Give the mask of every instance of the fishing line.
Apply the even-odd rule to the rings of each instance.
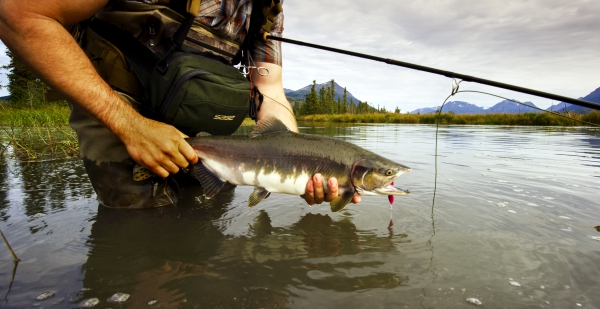
[[[437,274],[433,271],[434,249],[432,242],[433,237],[436,235],[435,228],[434,208],[436,196],[437,188],[438,166],[438,142],[439,122],[444,105],[446,104],[450,97],[454,96],[459,90],[460,84],[462,80],[458,81],[454,78],[452,78],[452,87],[451,94],[446,97],[442,104],[437,112],[436,123],[435,143],[434,164],[434,189],[431,208],[431,216],[430,216],[432,224],[432,234],[426,244],[431,246],[431,254],[429,268],[428,266],[429,271],[433,276],[433,281],[437,280]],[[425,308],[423,304],[427,296],[426,289],[429,285],[422,288],[422,293],[423,297],[420,304],[423,308]]]
[[[473,90],[460,90],[460,84],[463,80],[457,81],[454,77],[452,80],[452,87],[451,94],[447,96],[437,112],[436,121],[435,141],[434,166],[434,188],[431,209],[432,234],[427,243],[427,244],[431,245],[432,251],[429,268],[431,273],[434,275],[434,281],[438,276],[432,271],[434,255],[434,250],[432,244],[432,238],[436,235],[435,224],[434,210],[437,191],[438,169],[438,151],[439,147],[438,143],[439,139],[439,127],[444,106],[452,96],[461,93],[477,93],[492,96],[513,102],[522,105],[533,108],[537,110],[571,120],[577,121],[581,123],[596,127],[600,127],[600,125],[578,119],[565,115],[552,112],[533,106],[521,102],[517,100],[511,99],[491,93]],[[424,298],[422,301],[426,298],[426,292],[424,288],[423,291]]]

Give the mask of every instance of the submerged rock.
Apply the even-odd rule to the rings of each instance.
[[[44,300],[49,298],[55,295],[53,294],[55,293],[49,292],[44,292],[40,294],[34,299],[39,300]]]
[[[97,298],[91,298],[82,302],[81,307],[84,308],[90,308],[95,306],[100,303],[99,299]]]
[[[466,301],[472,304],[477,305],[482,305],[482,303],[479,299],[475,298],[467,298]]]
[[[107,300],[108,303],[119,303],[127,301],[129,299],[130,295],[125,293],[116,293],[109,298]]]

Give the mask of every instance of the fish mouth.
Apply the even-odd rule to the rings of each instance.
[[[374,189],[375,192],[382,195],[405,195],[410,194],[410,191],[404,189],[398,188],[392,185],[388,185],[387,187],[383,187]]]

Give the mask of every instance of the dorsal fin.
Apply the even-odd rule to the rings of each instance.
[[[250,138],[270,133],[280,132],[284,132],[289,131],[289,128],[284,124],[277,118],[269,114],[264,117],[264,118],[257,122],[257,126],[249,135]]]

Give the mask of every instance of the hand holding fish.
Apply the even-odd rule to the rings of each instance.
[[[165,178],[171,173],[177,173],[181,168],[185,168],[198,162],[198,158],[195,152],[189,144],[184,140],[187,136],[172,126],[139,116],[138,121],[131,121],[129,125],[116,132],[124,143],[128,152],[133,160],[146,167],[158,176]]]
[[[308,205],[320,204],[325,201],[326,202],[330,202],[337,198],[339,193],[338,183],[336,177],[329,178],[327,185],[329,189],[326,195],[324,192],[323,179],[322,174],[317,173],[307,182],[305,194],[300,196],[306,201]],[[361,199],[359,194],[356,192],[352,200],[352,203],[359,203]]]

